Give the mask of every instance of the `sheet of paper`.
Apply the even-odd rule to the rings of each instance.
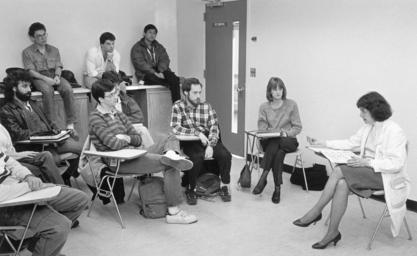
[[[310,146],[308,148],[314,151],[322,154],[333,163],[341,164],[345,164],[350,159],[354,157],[359,157],[352,152],[353,151],[342,150],[338,150],[322,147],[318,147]]]
[[[34,202],[39,201],[43,199],[48,200],[46,199],[52,198],[58,195],[62,187],[58,186],[52,186],[54,187],[50,187],[36,191],[33,191],[25,194],[19,197],[9,200],[1,202],[2,205],[7,204],[18,204],[24,202]]]

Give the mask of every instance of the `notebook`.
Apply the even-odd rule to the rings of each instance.
[[[38,141],[47,141],[51,140],[54,141],[58,141],[63,140],[68,138],[69,136],[70,131],[68,130],[62,130],[59,134],[53,135],[44,135],[30,136],[30,140],[31,142]]]
[[[352,151],[344,150],[338,150],[327,148],[321,147],[317,147],[309,146],[308,148],[314,151],[315,152],[323,154],[327,159],[333,163],[340,164],[346,164],[349,159],[353,158],[357,158],[358,156],[353,153]]]

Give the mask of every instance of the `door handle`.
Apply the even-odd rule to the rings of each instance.
[[[236,91],[240,93],[241,92],[245,91],[245,87],[239,86],[236,88]]]

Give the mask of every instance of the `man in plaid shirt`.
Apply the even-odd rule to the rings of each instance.
[[[181,141],[181,146],[184,152],[190,159],[193,163],[193,168],[183,174],[182,185],[186,187],[186,196],[188,204],[193,205],[197,204],[197,197],[195,193],[196,181],[203,168],[204,160],[213,158],[218,164],[221,181],[221,186],[220,195],[223,201],[227,202],[231,201],[230,185],[231,154],[221,142],[217,116],[215,111],[208,102],[200,102],[201,96],[202,86],[198,79],[194,78],[190,78],[185,80],[182,86],[182,90],[185,96],[185,100],[180,100],[175,102],[172,108],[171,125],[175,134],[188,136],[195,135],[200,139],[196,141]]]

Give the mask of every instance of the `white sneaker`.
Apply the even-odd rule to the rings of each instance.
[[[169,224],[191,224],[197,222],[198,220],[196,216],[188,213],[182,210],[180,210],[177,214],[173,215],[166,215],[166,222]]]
[[[193,166],[193,165],[192,161],[189,160],[182,156],[181,156],[175,152],[170,150],[165,153],[160,160],[162,164],[173,167],[178,170],[182,171],[191,169]]]

